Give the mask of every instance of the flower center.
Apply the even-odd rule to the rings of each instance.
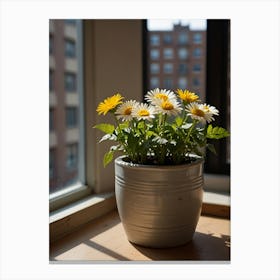
[[[124,112],[124,115],[131,115],[132,109],[132,107],[127,107]]]
[[[143,109],[138,112],[139,116],[149,116],[150,114],[148,110],[144,109]]]
[[[173,110],[174,108],[173,104],[167,101],[164,101],[161,105],[161,107],[165,110]]]
[[[164,94],[162,93],[159,93],[155,94],[155,97],[164,101],[165,101],[169,98]]]
[[[204,117],[205,115],[205,113],[201,110],[197,108],[193,108],[191,111],[192,114],[200,117]]]

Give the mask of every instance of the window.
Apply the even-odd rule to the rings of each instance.
[[[65,23],[69,25],[74,25],[75,27],[77,20],[73,19],[67,19],[66,18]]]
[[[65,90],[69,92],[76,92],[77,88],[77,78],[75,73],[72,73],[68,72],[66,73],[65,74]]]
[[[187,87],[187,78],[183,77],[180,77],[178,81],[178,84],[179,88],[184,89],[188,88]]]
[[[68,145],[67,147],[66,156],[67,154],[66,160],[66,164],[67,170],[74,171],[72,170],[77,169],[78,157],[78,144],[76,143],[74,144]],[[69,179],[67,180],[72,182],[75,179],[73,178],[67,178]]]
[[[196,87],[200,86],[200,81],[197,77],[193,79],[193,86]]]
[[[178,41],[179,45],[183,45],[188,43],[188,37],[187,33],[183,32],[181,32],[180,34],[179,32]]]
[[[195,33],[193,36],[193,42],[196,44],[200,44],[202,41],[202,34],[200,33]]]
[[[74,58],[76,55],[76,45],[75,41],[67,39],[66,41],[65,39],[65,56],[70,58]]]
[[[152,63],[150,66],[150,72],[153,74],[158,74],[160,69],[159,64],[157,63]]]
[[[180,48],[178,51],[178,55],[179,59],[183,59],[181,60],[187,59],[188,55],[188,52],[186,48]]]
[[[163,55],[165,59],[172,59],[173,57],[173,49],[169,48],[165,48],[163,52]]]
[[[53,91],[54,87],[54,72],[51,68],[49,71],[49,91]]]
[[[54,130],[54,110],[52,107],[49,112],[49,130],[52,131]]]
[[[53,40],[54,40],[52,35],[50,35],[49,38],[49,54],[53,54]]]
[[[150,55],[152,60],[155,60],[159,59],[159,50],[155,49],[153,49],[150,51]]]
[[[173,80],[170,78],[165,78],[164,81],[164,87],[170,89],[173,87]]]
[[[154,34],[150,36],[150,45],[153,46],[159,46],[160,44],[160,36],[155,34]]]
[[[172,35],[170,34],[164,34],[163,36],[163,40],[164,44],[171,44],[172,42]]]
[[[173,71],[173,64],[171,63],[165,63],[164,66],[164,73],[167,74],[171,74]]]
[[[178,73],[181,74],[187,74],[187,64],[183,63],[180,63],[178,67]]]
[[[193,65],[193,71],[196,72],[200,72],[201,70],[201,65],[200,64],[197,64]]]
[[[195,48],[193,52],[193,56],[197,58],[201,57],[201,48]]]
[[[78,123],[78,108],[76,107],[70,107],[66,108],[66,124],[68,128],[77,127]]]
[[[150,86],[151,88],[155,88],[159,87],[159,78],[157,77],[152,77],[150,80]]]

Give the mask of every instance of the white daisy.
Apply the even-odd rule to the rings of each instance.
[[[176,100],[172,99],[162,100],[158,99],[160,100],[156,100],[155,103],[156,112],[159,113],[170,115],[177,115],[181,112],[182,108],[180,103]]]
[[[119,119],[122,119],[124,121],[128,121],[132,120],[133,116],[132,115],[132,110],[138,103],[134,100],[130,100],[125,102],[119,106],[115,113],[118,116],[115,116]]]
[[[145,99],[150,103],[154,105],[157,101],[177,100],[177,98],[173,91],[171,91],[169,90],[156,88],[156,89],[150,91],[146,94]]]
[[[149,105],[147,104],[141,103],[136,106],[132,108],[132,116],[138,119],[139,120],[143,119],[144,120],[149,120],[155,117],[155,110],[154,106]]]
[[[218,111],[215,107],[206,105],[207,104],[198,104],[197,102],[193,102],[186,106],[187,115],[191,117],[193,119],[195,119],[199,121],[204,124],[206,124],[207,121],[209,123],[214,120],[213,116],[214,114],[216,115],[218,114],[217,110]]]

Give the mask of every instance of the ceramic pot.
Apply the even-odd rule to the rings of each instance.
[[[193,163],[172,166],[146,165],[132,164],[123,160],[126,158],[122,156],[115,159],[115,189],[118,212],[128,239],[131,242],[143,246],[157,248],[172,247],[182,245],[188,242],[192,239],[201,213],[203,190],[203,159],[198,158]]]

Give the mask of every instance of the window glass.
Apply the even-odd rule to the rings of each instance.
[[[52,54],[52,59],[53,63],[49,66],[49,85],[50,97],[49,108],[50,112],[49,117],[49,124],[50,128],[49,139],[49,188],[50,198],[53,198],[60,191],[67,191],[68,188],[84,184],[84,140],[83,127],[84,123],[83,114],[83,70],[82,24],[82,20],[51,20],[52,31],[50,31],[52,36],[55,40],[55,46],[57,51]],[[71,36],[71,40],[65,40],[66,36]],[[69,64],[68,57],[72,58]],[[71,30],[68,28],[71,24]]]
[[[164,88],[171,89],[173,88],[173,82],[172,78],[165,78],[164,81]]]
[[[178,55],[179,59],[187,59],[188,55],[188,52],[186,48],[180,48],[178,51]]]
[[[199,58],[197,57],[201,57],[201,48],[195,48],[193,52],[194,57]]]
[[[184,89],[188,88],[187,87],[187,78],[185,77],[180,77],[178,81],[179,88]]]
[[[188,41],[188,34],[186,32],[182,32],[180,33],[179,34],[178,41],[180,45],[183,45],[187,43]]]
[[[66,124],[68,128],[76,127],[78,124],[78,108],[76,107],[70,107],[66,108]]]
[[[165,59],[172,59],[173,57],[173,49],[169,48],[165,48],[163,52],[163,55]]]
[[[195,77],[193,80],[193,86],[196,87],[200,85],[200,81],[199,78]]]
[[[183,63],[180,63],[178,67],[178,73],[181,74],[187,74],[187,64]]]
[[[160,36],[158,35],[151,35],[150,40],[151,47],[152,46],[158,46],[160,43]]]
[[[154,89],[152,88],[158,88],[159,86],[159,78],[157,77],[151,77],[150,82],[150,88]]]
[[[164,44],[171,44],[172,42],[172,34],[164,34],[163,39]]]
[[[159,59],[159,50],[157,49],[153,49],[150,51],[150,55],[152,60],[156,60]]]
[[[171,74],[173,71],[173,64],[171,63],[165,63],[164,66],[164,73],[169,74]]]
[[[196,72],[200,72],[201,70],[201,65],[199,64],[194,64],[193,67],[193,71]]]
[[[150,70],[152,74],[158,74],[160,69],[159,64],[157,63],[152,63],[150,66]]]
[[[196,44],[200,44],[202,41],[202,34],[200,33],[195,33],[193,36],[193,42]]]
[[[66,73],[65,74],[65,90],[69,92],[75,92],[77,89],[77,80],[76,73],[72,73],[68,72]]]
[[[75,41],[67,39],[66,41],[65,39],[65,56],[67,57],[74,58],[76,55],[76,45]]]

